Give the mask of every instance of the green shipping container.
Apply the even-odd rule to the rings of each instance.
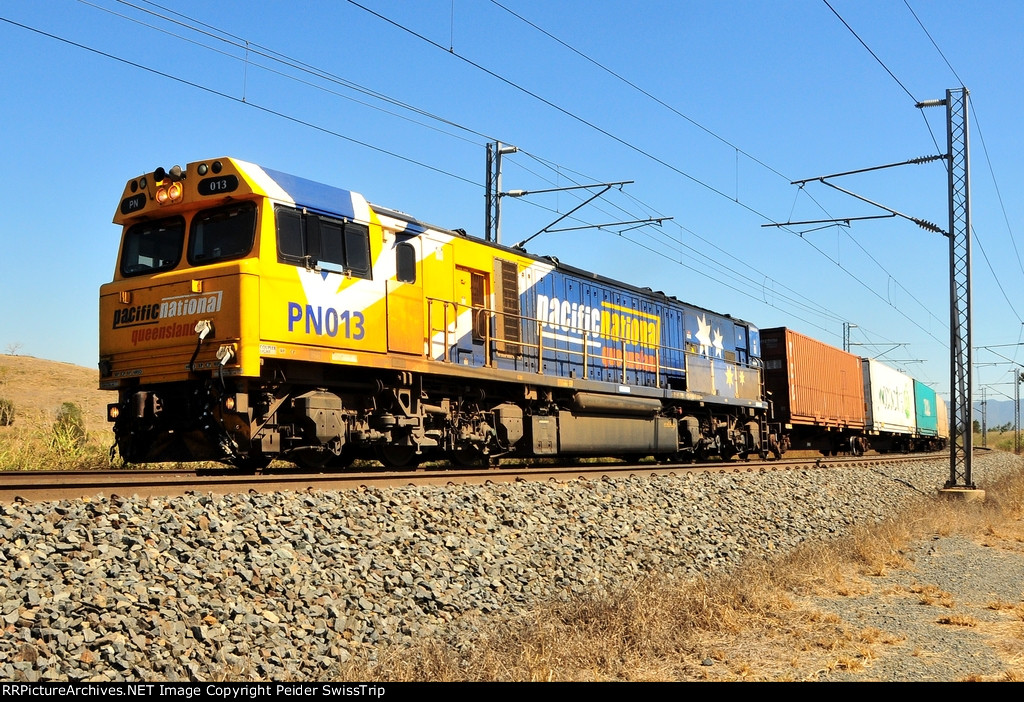
[[[938,436],[939,418],[939,408],[935,390],[914,379],[914,391],[916,411],[917,429],[919,435],[931,437]]]

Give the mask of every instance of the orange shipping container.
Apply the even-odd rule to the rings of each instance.
[[[863,429],[865,424],[865,406],[861,358],[787,328],[761,329],[762,355],[765,366],[765,387],[773,404],[775,419],[794,426],[821,426],[856,430]]]

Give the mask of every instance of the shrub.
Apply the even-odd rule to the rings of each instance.
[[[83,448],[86,442],[87,435],[85,427],[85,423],[81,408],[73,402],[64,402],[58,412],[53,425],[53,447],[60,451],[71,451]]]
[[[0,398],[0,426],[8,426],[13,424],[15,416],[15,407],[13,401],[6,398]]]

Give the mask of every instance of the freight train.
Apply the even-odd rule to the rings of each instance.
[[[100,388],[118,391],[118,401],[107,406],[118,452],[127,462],[218,461],[257,469],[278,458],[312,468],[343,468],[356,459],[376,459],[390,467],[411,466],[425,460],[446,460],[461,464],[495,463],[501,457],[612,456],[688,460],[778,455],[814,432],[802,414],[797,393],[779,416],[762,357],[762,333],[749,322],[538,256],[423,223],[401,212],[369,203],[354,193],[227,157],[151,171],[128,181],[113,220],[123,228],[114,280],[100,287]],[[876,414],[860,426],[823,424],[816,431],[846,440],[827,443],[828,450],[863,450],[869,441],[903,448]]]
[[[774,417],[782,423],[783,448],[814,449],[827,456],[840,453],[863,454],[869,447],[880,452],[934,451],[945,447],[949,436],[948,412],[945,402],[932,388],[873,359],[862,358],[786,328],[772,328],[761,331],[766,394],[771,400]]]

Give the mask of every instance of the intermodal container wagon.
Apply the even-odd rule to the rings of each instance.
[[[916,415],[914,401],[914,379],[873,359],[864,358],[863,363],[863,377],[866,406],[866,428],[871,437],[871,445],[879,451],[894,450],[909,450],[916,430]]]
[[[913,382],[914,386],[914,391],[917,434],[922,437],[938,437],[938,412],[937,395],[933,389],[915,379]]]
[[[827,455],[839,451],[851,450],[851,439],[865,429],[865,398],[860,357],[829,345],[788,328],[761,329],[762,357],[765,364],[765,386],[772,406],[775,419],[788,426],[791,448],[820,450]]]
[[[936,395],[937,405],[937,424],[938,438],[948,440],[950,435],[950,427],[948,415],[948,408],[942,396]]]

